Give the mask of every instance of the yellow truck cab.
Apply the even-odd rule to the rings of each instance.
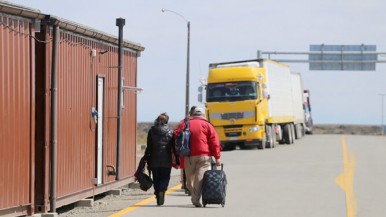
[[[251,60],[221,63],[213,63],[209,65],[209,71],[206,89],[206,110],[208,119],[214,126],[219,136],[221,144],[224,150],[234,149],[238,145],[242,148],[249,146],[256,146],[260,149],[269,148],[274,148],[276,140],[281,143],[292,144],[295,137],[301,137],[304,133],[304,122],[303,95],[302,84],[294,81],[288,66],[269,60],[259,59],[257,60]],[[294,92],[299,92],[300,102],[295,105]],[[296,108],[301,110],[296,118]]]

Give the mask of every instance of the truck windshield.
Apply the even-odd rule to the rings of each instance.
[[[213,102],[234,101],[240,101],[252,99],[257,99],[256,82],[248,81],[243,81],[241,82],[234,82],[218,83],[214,83],[208,84],[207,89],[207,102]]]

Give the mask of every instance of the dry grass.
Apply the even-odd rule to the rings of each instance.
[[[341,125],[325,124],[321,124],[319,125],[315,125],[314,130],[314,134],[338,134],[365,135],[379,135],[381,134],[381,130],[380,126],[370,125]]]
[[[347,134],[354,135],[380,135],[381,131],[380,126],[370,125],[349,125],[329,124],[319,124],[314,126],[314,134],[344,134],[349,135]],[[147,134],[150,128],[153,124],[154,123],[148,122],[142,122],[137,124],[137,144],[146,144]],[[179,123],[172,123],[168,124],[174,129],[177,125]]]

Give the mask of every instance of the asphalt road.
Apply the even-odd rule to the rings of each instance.
[[[311,135],[298,140],[292,145],[277,145],[274,149],[256,150],[238,150],[222,152],[222,159],[228,180],[226,205],[223,209],[220,205],[209,205],[205,208],[194,208],[190,203],[190,198],[178,189],[167,195],[165,205],[157,208],[154,198],[147,199],[116,214],[113,216],[167,216],[171,217],[216,216],[226,217],[249,216],[276,217],[341,217],[346,216],[350,217],[359,216],[373,217],[386,216],[385,196],[386,192],[386,137],[375,136],[341,135]]]

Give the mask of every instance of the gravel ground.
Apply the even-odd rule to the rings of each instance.
[[[65,217],[105,217],[115,213],[139,202],[152,196],[154,192],[152,188],[146,192],[138,188],[138,184],[134,183],[129,186],[125,186],[121,187],[122,191],[121,195],[99,195],[95,198],[93,207],[76,207],[72,204],[58,209],[57,208],[58,216]],[[170,181],[169,188],[176,186],[180,184],[180,179],[179,175],[173,175]],[[154,200],[152,203],[156,203]]]
[[[63,217],[105,217],[120,211],[154,195],[153,187],[146,192],[139,189],[139,183],[132,183],[132,184],[121,187],[121,195],[104,195],[106,194],[97,195],[94,199],[94,203],[93,207],[75,207],[75,204],[71,204],[57,209],[58,216]],[[171,179],[169,185],[169,189],[180,184],[180,179],[179,170],[172,169]],[[138,145],[137,160],[137,166],[139,161],[139,160],[143,155],[144,149],[144,145]],[[150,203],[156,204],[156,200]]]

